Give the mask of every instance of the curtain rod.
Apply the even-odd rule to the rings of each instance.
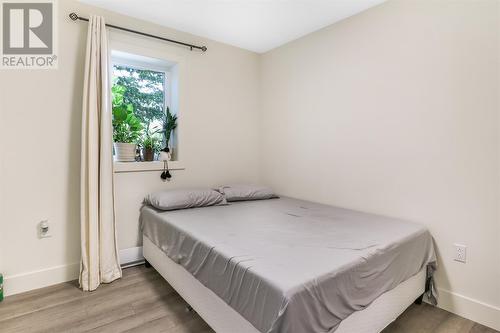
[[[199,46],[187,43],[182,42],[175,40],[162,37],[138,31],[114,25],[108,24],[106,24],[106,26],[112,28],[132,33],[161,40],[189,47],[191,51],[194,49],[198,49],[204,52],[208,51],[206,46]],[[75,13],[73,12],[69,14],[70,19],[74,21],[79,20],[88,22],[90,20],[87,18],[80,17]]]

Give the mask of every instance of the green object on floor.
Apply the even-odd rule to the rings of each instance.
[[[3,276],[0,272],[0,302],[3,301]]]

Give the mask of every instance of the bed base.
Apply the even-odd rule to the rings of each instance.
[[[260,333],[255,327],[214,293],[195,278],[181,266],[173,261],[146,237],[143,237],[143,254],[146,260],[146,265],[152,265],[163,277],[206,322],[218,333]],[[381,295],[366,308],[352,314],[342,321],[335,333],[378,333],[397,318],[408,306],[422,298],[425,288],[426,268],[424,269],[392,290]]]

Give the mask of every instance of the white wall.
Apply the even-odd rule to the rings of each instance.
[[[435,238],[439,254],[438,286],[442,291],[442,306],[500,329],[500,304],[499,135],[499,62],[498,41],[499,1],[390,1],[267,53],[261,58],[262,92],[262,155],[264,179],[280,193],[311,200],[408,219],[426,224]],[[468,262],[464,264],[452,261],[454,242],[468,245]]]
[[[10,70],[0,72],[1,168],[0,270],[6,277],[5,290],[7,294],[75,278],[80,257],[79,192],[81,108],[84,59],[87,23],[69,21],[68,13],[75,11],[86,18],[91,13],[104,15],[108,22],[151,33],[205,45],[210,49],[205,54],[165,43],[143,39],[143,46],[150,46],[184,58],[187,102],[180,112],[182,136],[181,148],[182,160],[185,170],[174,172],[172,182],[165,184],[160,181],[159,172],[118,174],[116,180],[119,239],[120,249],[137,245],[137,214],[143,194],[157,188],[196,185],[213,185],[233,181],[257,181],[259,176],[258,165],[257,105],[258,101],[258,56],[254,53],[157,26],[87,6],[74,1],[59,1],[59,68],[55,70]],[[44,218],[50,219],[53,236],[47,239],[37,239],[37,223]]]

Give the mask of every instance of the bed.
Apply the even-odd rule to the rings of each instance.
[[[144,257],[200,315],[218,333],[240,332],[244,333],[271,332],[330,332],[343,333],[347,332],[368,333],[380,332],[412,303],[424,293],[426,282],[436,262],[432,239],[427,229],[421,225],[387,217],[359,212],[290,198],[283,198],[240,202],[224,206],[216,206],[164,212],[145,205],[141,212]]]

